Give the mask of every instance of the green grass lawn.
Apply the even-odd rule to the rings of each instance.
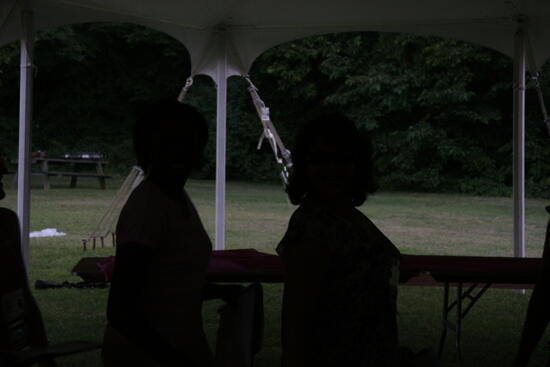
[[[401,193],[381,193],[371,197],[362,209],[405,254],[486,255],[510,256],[512,252],[512,201],[508,198],[476,197],[469,196]],[[43,191],[38,181],[33,185],[32,200],[31,230],[54,228],[68,234],[63,237],[31,239],[30,277],[32,284],[37,279],[55,281],[80,281],[68,272],[82,256],[103,256],[115,254],[111,247],[83,252],[81,242],[90,232],[110,203],[121,180],[109,181],[107,191],[99,190],[95,180],[81,180],[77,189],[69,189],[66,180],[52,179],[52,190]],[[529,296],[508,290],[490,289],[473,309],[464,322],[463,345],[466,366],[503,367],[509,365],[515,349]],[[230,182],[228,186],[227,199],[226,248],[253,248],[272,253],[284,232],[293,208],[288,202],[280,186]],[[100,341],[105,323],[105,312],[108,289],[55,289],[34,292],[43,313],[50,339],[53,343],[74,339]],[[402,344],[418,349],[437,345],[440,331],[442,288],[402,286],[399,297],[399,324]],[[256,360],[256,366],[263,367],[279,365],[280,310],[282,285],[265,285],[266,328],[264,347]],[[544,200],[528,199],[526,205],[526,239],[528,256],[541,256],[547,217]],[[214,183],[210,181],[191,181],[188,190],[200,213],[206,228],[213,238],[214,230]],[[99,351],[61,359],[59,366],[100,366]],[[205,327],[213,344],[217,325],[218,301],[208,301],[204,307]],[[443,366],[457,366],[451,334],[444,354]],[[541,345],[531,366],[541,366],[548,353]],[[15,209],[16,192],[8,189],[8,196],[2,205]],[[545,340],[550,339],[548,331]]]

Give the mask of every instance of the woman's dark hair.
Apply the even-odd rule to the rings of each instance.
[[[296,136],[294,147],[292,151],[293,163],[293,170],[290,177],[289,184],[286,190],[290,200],[295,205],[299,205],[307,195],[310,189],[306,171],[311,147],[317,139],[321,138],[326,141],[342,156],[352,157],[356,168],[352,197],[353,206],[359,206],[363,204],[369,194],[376,190],[376,186],[373,173],[372,146],[367,134],[359,131],[353,121],[338,111],[320,115],[308,122],[301,128]],[[348,155],[340,153],[350,153]]]
[[[198,138],[199,148],[201,152],[206,144],[208,137],[208,126],[202,114],[194,107],[180,103],[174,100],[168,100],[167,99],[148,104],[141,107],[133,132],[133,143],[138,165],[148,173],[147,171],[151,157],[151,152],[153,137],[157,132],[172,132],[175,134],[183,134],[185,139],[193,139],[195,135]],[[189,136],[189,132],[194,132],[193,137]],[[192,162],[197,165],[200,162]],[[182,145],[186,142],[182,140]]]

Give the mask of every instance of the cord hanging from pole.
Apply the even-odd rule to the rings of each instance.
[[[545,104],[544,97],[541,86],[540,81],[540,73],[536,65],[531,44],[528,33],[526,35],[526,43],[528,67],[529,72],[531,79],[534,83],[535,87],[538,97],[539,103],[543,117],[544,122],[546,126],[549,137],[550,135],[550,118],[547,111]]]
[[[8,22],[15,12],[16,8],[17,8],[18,2],[17,0],[14,0],[12,6],[11,6],[9,11],[6,14],[4,18],[5,19],[0,20],[0,34],[3,33],[4,30]]]
[[[291,152],[285,146],[270,118],[270,111],[258,94],[258,89],[252,82],[249,75],[242,76],[248,84],[248,90],[250,94],[258,115],[263,126],[263,130],[258,143],[257,149],[261,149],[264,140],[267,140],[270,145],[277,163],[282,165],[281,178],[285,187],[288,186],[290,170],[293,165],[291,157]]]
[[[188,77],[184,86],[181,90],[176,100],[182,104],[189,90],[193,84],[193,77],[191,76],[189,77]]]
[[[107,210],[101,218],[91,233],[86,239],[82,239],[83,247],[85,251],[90,243],[95,250],[97,238],[101,243],[101,247],[104,247],[104,239],[110,237],[114,248],[116,245],[116,226],[117,220],[124,205],[133,191],[144,179],[144,173],[142,169],[136,166],[134,166],[120,187]]]

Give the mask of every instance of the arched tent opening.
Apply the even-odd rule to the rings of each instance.
[[[122,167],[115,167],[126,170],[133,163],[131,133],[136,108],[141,102],[157,98],[174,98],[190,72],[190,62],[188,52],[180,42],[162,33],[147,27],[121,23],[87,23],[60,27],[37,33],[35,43],[33,120],[32,125],[33,134],[32,151],[45,151],[54,157],[69,152],[87,152],[91,144],[111,160],[124,162]],[[10,137],[16,136],[17,118],[17,102],[10,91],[17,90],[18,45],[13,43],[3,48],[8,59],[3,65],[3,81],[10,84],[1,92],[2,106],[2,118],[6,120]],[[4,149],[13,157],[17,149],[15,140],[5,140]]]
[[[522,83],[521,81],[519,86],[523,85],[523,87],[515,87],[518,82],[517,79],[514,83],[510,82],[504,89],[506,89],[505,93],[502,93],[502,88],[500,92],[491,91],[492,97],[507,107],[503,109],[508,116],[508,124],[504,128],[506,132],[503,133],[502,129],[494,129],[490,132],[489,121],[493,118],[490,116],[485,117],[479,116],[475,118],[485,119],[484,123],[487,128],[479,131],[487,137],[491,137],[491,134],[495,135],[499,135],[503,134],[507,135],[510,142],[509,152],[511,157],[513,149],[514,157],[514,175],[511,168],[502,179],[509,183],[511,187],[513,180],[514,196],[514,245],[514,254],[517,256],[524,256],[525,252],[523,225],[523,215],[524,207],[523,198],[525,194],[525,173],[524,152],[525,148],[523,139],[518,139],[518,135],[523,135],[525,132],[518,131],[517,120],[521,112],[518,108],[524,109],[524,107],[518,103],[518,97],[524,93],[525,87],[525,78]],[[506,63],[506,67],[495,68],[491,67],[484,70],[478,70],[479,75],[473,77],[480,78],[480,77],[487,78],[491,77],[493,73],[506,71],[506,79],[512,76],[512,72],[514,60],[510,56],[503,48],[487,47],[485,42],[474,42],[470,40],[465,43],[456,37],[453,37],[447,38],[440,38],[444,42],[460,44],[467,44],[471,46],[470,55],[474,54],[480,50],[489,53],[484,57],[491,57],[495,62],[502,63]],[[544,102],[539,87],[538,89],[536,84],[540,82],[536,80],[531,84],[533,91],[533,97],[530,99],[531,103],[532,112],[536,110],[537,114],[537,129],[542,130],[548,130],[548,118],[546,114]],[[275,94],[296,93],[310,94],[315,95],[317,92],[312,79],[319,80],[317,79],[313,78],[308,80],[304,80],[302,85],[299,86],[295,84],[293,90],[280,88],[283,83],[278,84],[275,80],[268,88],[272,90],[278,89],[276,93],[272,93],[271,95]],[[270,64],[272,74],[281,73],[277,76],[281,76],[291,78],[302,78],[307,79],[307,76],[301,75],[302,69],[307,69],[308,66],[285,64],[284,55],[280,66],[275,67]],[[356,91],[361,90],[356,84],[372,82],[372,79],[382,78],[380,75],[372,76],[370,81],[365,80],[366,76],[361,74],[362,79],[358,78],[354,80],[353,78],[358,76],[353,74],[356,70],[352,70],[348,78],[340,76],[333,77],[338,80],[335,84],[339,83],[340,87],[346,89],[349,87],[356,88],[349,92],[351,94],[360,94]],[[530,59],[530,65],[531,69],[529,76],[532,78],[542,69],[537,64],[535,60],[534,52],[530,44],[530,38],[524,33],[525,49],[525,62]],[[400,76],[396,74],[394,80],[384,86],[384,82],[376,81],[373,83],[379,83],[374,88],[380,88],[379,92],[383,97],[377,102],[384,103],[383,99],[392,99],[391,95],[385,93],[390,91],[389,89],[383,90],[383,87],[401,89],[400,93],[404,93],[402,86],[397,82],[400,78]],[[365,116],[364,110],[362,116],[359,108],[357,108],[351,114],[355,114],[356,119],[361,120],[366,120],[366,125],[375,125],[381,123],[381,121],[377,121],[376,117],[372,118],[372,116]],[[354,107],[358,107],[344,104],[336,97],[331,96],[328,101],[329,105],[331,103],[345,108]],[[254,76],[255,72],[255,68],[265,54],[269,55],[273,49],[270,49],[262,54],[251,67],[251,75]],[[313,51],[314,53],[323,54],[323,52],[318,50],[323,47],[330,47],[330,45],[325,45],[320,42],[312,46]],[[428,87],[421,94],[429,94],[444,93],[436,87],[432,88]],[[466,114],[477,114],[481,115],[480,111],[473,110],[469,111],[464,110],[462,111],[453,111],[458,115],[459,113]],[[322,39],[322,37],[316,36],[311,36],[310,38],[294,40],[284,45],[288,45],[294,43],[317,38]],[[432,112],[424,113],[424,117],[419,116],[419,120],[425,122],[432,117]],[[409,135],[421,135],[426,133],[426,131],[409,131]],[[424,32],[416,32],[413,34],[408,34],[407,37],[414,38],[424,34]],[[323,103],[323,98],[314,99],[313,105],[318,106]],[[514,99],[517,105],[513,106],[509,102],[514,91],[516,92]],[[331,32],[330,36],[336,37],[347,34],[345,32],[336,34]],[[365,64],[368,64],[368,59],[369,55],[361,55],[365,61]],[[456,75],[456,81],[460,84],[462,75]],[[363,103],[359,100],[357,95],[355,95],[355,101],[357,105]],[[435,145],[439,144],[436,137],[434,135],[432,143]],[[417,102],[420,104],[424,103],[420,99],[426,99],[430,97],[422,96]],[[292,53],[292,46],[289,50],[285,48],[285,53]],[[452,56],[454,55],[449,55],[448,61],[453,63]],[[456,147],[449,146],[446,150],[451,151]],[[398,177],[398,179],[410,179],[410,177],[403,177],[403,174],[402,177]],[[304,105],[304,113],[307,113],[308,108]],[[449,165],[457,163],[450,159]],[[439,68],[445,68],[446,66],[440,63]],[[475,106],[481,109],[487,106],[480,105],[482,106]],[[514,145],[511,141],[513,136],[515,136]],[[523,101],[521,104],[525,103],[524,95],[522,95]],[[429,155],[424,154],[424,161]],[[458,99],[464,98],[464,96],[457,96]],[[512,132],[513,128],[515,124],[516,131]],[[537,101],[536,93],[538,93],[539,100]],[[518,174],[523,175],[523,178],[519,178]],[[376,32],[372,34],[382,34],[384,33]],[[308,57],[305,56],[303,58],[305,62]],[[466,37],[460,37],[463,40],[468,38]],[[518,76],[518,72],[516,68],[516,77]],[[521,124],[525,124],[524,118]],[[476,169],[483,169],[480,167],[476,167]],[[525,76],[525,71],[521,74]],[[500,95],[495,97],[495,93]],[[515,112],[516,117],[512,117]],[[299,120],[294,122],[299,124]],[[401,121],[396,124],[403,123],[403,121]],[[520,32],[520,28],[518,28],[518,33]],[[384,34],[390,35],[390,32]],[[519,37],[516,33],[516,39]],[[438,38],[438,37],[427,36],[429,37]],[[340,45],[336,45],[335,47],[340,47]],[[449,153],[448,155],[453,155],[453,153]],[[421,174],[426,174],[426,172],[422,172]],[[350,72],[349,68],[346,72]],[[449,106],[449,108],[453,108],[453,106]],[[543,112],[540,113],[542,107]],[[516,120],[513,124],[512,120]],[[526,127],[522,127],[521,131]],[[423,153],[431,153],[427,151]],[[502,173],[498,173],[503,177]],[[433,178],[437,181],[437,177]],[[406,57],[408,55],[401,55]],[[546,62],[545,66],[549,64]],[[455,41],[452,39],[458,39]],[[369,89],[366,86],[365,89]],[[465,94],[468,91],[464,91]],[[408,119],[411,116],[407,116]],[[548,138],[545,135],[544,138]]]
[[[147,100],[163,98],[174,98],[190,73],[189,55],[184,45],[166,34],[147,27],[125,23],[111,23],[103,22],[70,25],[37,32],[35,41],[32,74],[34,81],[33,99],[32,138],[28,151],[41,151],[51,157],[58,157],[66,153],[89,152],[90,145],[111,161],[122,161],[124,166],[112,168],[126,171],[134,162],[131,132],[135,118],[136,106]],[[0,139],[3,152],[12,157],[17,156],[17,123],[18,113],[16,95],[8,92],[17,90],[19,61],[19,46],[15,41],[2,48],[3,74],[6,88],[2,88],[2,124],[6,127]],[[103,72],[94,74],[90,71],[102,68]],[[121,78],[132,82],[120,83]],[[159,76],[162,69],[164,78]]]
[[[279,45],[263,53],[253,64],[250,74],[253,79],[260,80],[261,93],[273,107],[275,119],[292,120],[282,126],[287,136],[292,134],[285,125],[298,126],[307,118],[307,113],[321,106],[342,109],[369,131],[381,126],[402,130],[412,129],[417,122],[442,121],[451,126],[449,133],[457,136],[466,131],[473,134],[478,145],[499,134],[498,139],[507,142],[512,140],[512,106],[509,102],[512,98],[512,59],[498,51],[472,43],[437,37],[397,33],[363,32],[348,32],[309,37]],[[528,83],[528,101],[532,117],[541,132],[546,128],[533,82]],[[425,191],[432,189],[447,190],[434,181],[434,186],[418,186],[414,180],[395,176],[398,185],[393,189]],[[299,114],[291,107],[294,99],[301,101]],[[443,140],[442,145],[448,144],[449,151],[457,148],[455,143]],[[511,185],[511,167],[509,177],[501,177],[501,182]],[[385,163],[388,170],[399,168]],[[488,188],[478,194],[491,193]],[[400,160],[415,159],[414,157],[404,157]],[[438,140],[433,140],[432,146],[438,145]],[[466,192],[458,187],[453,191]],[[504,154],[511,153],[511,147]],[[496,151],[500,146],[491,147]],[[414,172],[402,172],[406,175]],[[412,187],[406,187],[408,181]]]
[[[323,105],[343,110],[373,134],[378,166],[386,173],[382,188],[391,190],[473,192],[484,195],[511,195],[512,180],[512,158],[512,59],[500,52],[468,42],[396,33],[362,33],[356,32],[311,37],[291,42],[267,51],[254,62],[250,73],[253,79],[262,76],[259,86],[263,95],[272,107],[273,117],[285,138],[289,133],[288,125],[296,127],[307,118],[307,112]],[[535,88],[530,82],[526,102],[531,115],[527,125],[529,142],[526,148],[526,180],[531,193],[545,188],[545,177],[538,173],[547,161],[544,145],[537,143],[548,139]],[[292,106],[295,100],[301,100],[299,108]],[[394,133],[385,133],[386,128]]]
[[[550,37],[550,3],[541,0],[512,2],[500,0],[481,2],[471,0],[460,4],[448,1],[427,1],[419,4],[402,1],[389,3],[380,1],[359,4],[352,0],[340,2],[304,0],[299,2],[280,2],[237,0],[222,2],[215,0],[199,3],[187,2],[162,2],[142,1],[138,3],[116,2],[101,3],[85,0],[67,2],[54,0],[12,0],[4,3],[0,9],[0,43],[15,39],[20,33],[22,42],[22,73],[20,162],[28,163],[30,110],[32,84],[32,43],[33,23],[38,29],[65,24],[94,21],[123,21],[139,23],[166,32],[186,44],[191,54],[192,74],[208,74],[216,80],[217,90],[217,225],[216,236],[217,248],[223,248],[224,199],[227,78],[232,75],[246,74],[254,59],[266,49],[282,42],[310,35],[335,32],[365,30],[427,34],[473,41],[501,51],[514,58],[515,71],[514,126],[514,137],[515,254],[522,257],[524,242],[524,134],[525,78],[528,44],[532,45],[534,63],[540,64],[550,56],[550,50],[544,47]],[[28,171],[28,165],[20,164],[19,182],[21,186],[19,211],[21,215],[23,238],[28,231]]]
[[[137,109],[142,102],[162,98],[172,98],[190,73],[190,58],[185,46],[168,35],[144,26],[122,23],[103,22],[68,25],[37,32],[35,46],[34,95],[31,150],[53,159],[69,153],[90,152],[90,146],[105,161],[109,161],[109,171],[127,172],[135,164],[134,159],[131,133]],[[2,123],[6,128],[0,139],[4,151],[12,157],[16,156],[17,112],[15,97],[19,48],[15,42],[3,48],[2,81],[9,84],[0,91]],[[89,228],[87,233],[103,242],[103,237],[110,237],[116,223],[116,219],[133,183],[129,182],[129,188],[123,187],[97,225]],[[50,163],[49,171],[59,171],[54,163]],[[50,187],[49,179],[44,182],[44,187]]]

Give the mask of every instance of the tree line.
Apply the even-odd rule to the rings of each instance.
[[[323,108],[338,109],[345,113],[370,134],[373,141],[379,186],[385,190],[467,193],[489,195],[510,195],[512,182],[512,62],[508,57],[486,48],[454,40],[404,34],[366,32],[323,35],[295,41],[268,50],[254,62],[250,75],[271,111],[271,116],[286,144],[292,149],[294,135],[301,124]],[[62,27],[36,34],[33,150],[42,150],[54,155],[70,152],[102,152],[111,163],[111,171],[125,173],[134,162],[131,141],[131,128],[140,103],[161,98],[176,98],[190,72],[189,56],[184,46],[166,35],[144,27],[125,24],[96,23]],[[267,146],[260,151],[255,149],[262,129],[243,78],[231,77],[228,84],[228,130],[227,173],[229,179],[261,181],[278,180],[278,169]],[[527,92],[526,148],[526,189],[530,196],[550,197],[550,156],[549,141],[534,91],[531,85]],[[16,43],[0,48],[0,146],[10,156],[16,155],[19,84],[19,49]],[[209,78],[198,76],[186,98],[187,102],[198,107],[210,121],[211,133],[204,167],[198,175],[205,178],[213,178],[215,166],[215,85]],[[550,96],[550,62],[543,66],[542,88],[546,96]]]

